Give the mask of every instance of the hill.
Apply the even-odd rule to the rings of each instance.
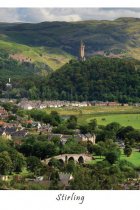
[[[7,78],[12,77],[13,89],[10,97],[28,97],[32,99],[45,98],[49,99],[76,100],[107,100],[130,101],[139,101],[139,94],[140,90],[139,83],[139,70],[140,50],[140,19],[136,18],[120,18],[113,21],[102,20],[102,21],[91,20],[87,21],[69,22],[45,22],[33,24],[31,23],[0,23],[0,88],[0,94],[3,98],[3,89],[5,92],[5,85]],[[79,47],[81,38],[83,40],[86,46],[86,62],[81,62],[72,60],[79,55]],[[48,77],[49,74],[55,70],[59,72],[54,72]]]
[[[1,74],[0,82],[2,78],[9,74],[13,76],[14,80],[12,80],[12,89],[8,90],[5,86],[5,82],[3,80],[0,84],[1,89],[0,94],[1,97],[6,97],[7,93],[10,97],[17,98],[23,98],[25,97],[34,100],[34,99],[49,100],[60,100],[93,101],[117,101],[122,103],[133,102],[140,102],[140,61],[132,59],[131,60],[122,58],[109,58],[102,56],[97,55],[90,58],[85,61],[72,60],[68,63],[62,66],[59,70],[55,71],[50,71],[47,77],[42,76],[39,71],[40,70],[30,63],[20,63],[16,61],[11,59],[6,61],[7,58],[5,54],[4,60],[5,59],[4,63],[0,67],[5,74]]]
[[[33,47],[49,47],[54,49],[54,53],[56,48],[60,50],[60,49],[74,56],[78,56],[79,48],[79,43],[81,39],[85,41],[86,47],[86,53],[88,57],[94,54],[100,54],[110,56],[127,57],[131,57],[136,59],[140,59],[140,23],[140,18],[120,18],[113,21],[103,20],[99,21],[93,20],[88,21],[68,22],[45,22],[33,24],[29,23],[15,23],[10,24],[2,23],[0,25],[0,39],[6,41],[12,42]],[[65,58],[64,61],[65,64]]]
[[[41,71],[50,69],[55,70],[58,68],[59,68],[67,62],[73,57],[68,54],[60,49],[55,48],[43,47],[32,47],[27,45],[19,44],[15,42],[6,41],[0,40],[0,50],[3,52],[7,53],[9,57],[10,58],[17,61],[21,63],[25,63],[24,62],[33,64]]]
[[[54,72],[50,75],[48,80],[47,87],[51,93],[52,98],[64,100],[79,100],[83,101],[84,100],[115,101],[124,102],[122,103],[129,102],[136,102],[140,101],[140,62],[135,60],[130,60],[115,58],[107,58],[100,56],[95,56],[92,58],[88,59],[84,62],[80,62],[75,60],[72,61],[68,64],[64,65],[61,69],[56,72]]]

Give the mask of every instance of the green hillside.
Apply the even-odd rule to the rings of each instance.
[[[92,101],[96,100],[101,101],[118,101],[123,103],[128,102],[136,102],[140,101],[140,61],[123,59],[117,58],[106,58],[102,56],[95,56],[92,58],[88,59],[84,62],[80,62],[76,60],[71,61],[69,64],[64,65],[61,69],[56,72],[53,72],[50,76],[48,82],[48,86],[52,96],[58,99],[65,100],[88,100]]]
[[[0,93],[3,97],[3,89],[5,92],[5,83],[8,77],[11,77],[13,82],[14,87],[21,97],[28,97],[32,99],[37,99],[41,98],[46,99],[77,100],[116,100],[125,102],[130,101],[134,101],[138,102],[140,97],[140,75],[139,71],[140,67],[140,19],[136,18],[120,18],[113,21],[104,20],[98,21],[94,20],[73,22],[57,22],[27,23],[0,23],[0,86],[2,86]],[[86,46],[85,51],[87,62],[80,62],[73,59],[79,57],[79,50],[80,40],[83,40]],[[31,83],[31,79],[27,79],[27,77],[32,78],[32,85]],[[29,95],[29,87],[31,90]],[[15,95],[13,92],[11,97]],[[35,81],[33,78],[35,75]]]
[[[89,21],[69,22],[45,22],[34,24],[29,23],[7,24],[0,24],[0,36],[2,40],[10,41],[30,46],[39,47],[48,47],[61,49],[68,53],[73,55],[78,56],[79,48],[79,43],[81,39],[85,41],[86,47],[86,55],[89,56],[95,54],[106,54],[111,56],[115,55],[128,57],[132,57],[136,59],[140,59],[140,23],[140,19],[136,18],[120,18],[113,21],[103,20],[99,21],[93,20]]]
[[[45,73],[47,68],[54,70],[58,69],[70,60],[75,56],[78,57],[79,55],[79,51],[80,39],[84,40],[86,47],[86,57],[93,56],[91,55],[98,54],[103,55],[111,57],[126,57],[131,58],[140,59],[140,19],[136,18],[120,18],[113,21],[103,20],[99,21],[93,20],[89,21],[67,22],[45,22],[33,24],[31,23],[0,23],[0,50],[4,50],[9,54],[10,58],[20,61],[22,60],[32,63],[40,69],[40,71]]]
[[[55,70],[59,68],[66,63],[73,57],[69,55],[69,54],[59,49],[52,48],[46,47],[33,47],[13,42],[0,40],[0,50],[4,51],[10,55],[8,56],[12,58],[15,60],[22,62],[29,62],[34,64],[42,70],[43,70],[47,69],[43,67],[46,65],[48,66],[53,70]]]
[[[62,66],[59,70],[50,72],[47,77],[40,75],[40,69],[34,65],[30,63],[20,63],[16,61],[11,59],[7,59],[6,55],[3,54],[4,63],[2,59],[0,61],[1,78],[10,75],[12,79],[13,89],[11,89],[9,93],[11,97],[27,97],[31,99],[63,100],[86,101],[119,101],[120,103],[135,102],[140,102],[140,61],[132,59],[113,58],[109,58],[102,56],[94,56],[90,58],[83,62],[76,60],[72,60],[68,63]],[[5,87],[5,82],[3,79],[2,87]],[[3,96],[6,94],[2,91],[1,94]]]

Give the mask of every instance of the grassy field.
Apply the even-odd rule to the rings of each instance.
[[[127,113],[139,113],[140,115],[140,107],[128,106],[113,106],[115,107],[107,106],[89,106],[85,107],[69,107],[53,108],[48,108],[44,109],[49,113],[54,110],[58,112],[61,115],[88,115],[95,114],[100,115],[107,114],[111,114],[116,113],[114,114]]]
[[[132,163],[135,167],[140,167],[140,152],[136,151],[133,151],[130,157],[128,157],[123,154],[121,156],[122,161],[123,159],[128,161]]]
[[[88,161],[87,163],[90,164],[94,164],[103,160],[104,160],[104,157],[103,156],[99,157],[101,156],[95,156],[94,154],[94,158],[96,159]]]
[[[125,156],[123,153],[123,151],[120,158],[122,160],[126,160],[133,164],[136,168],[140,167],[140,152],[136,151],[133,151],[130,157]],[[100,159],[100,156],[94,156],[95,160],[92,160],[87,163],[90,164],[94,164],[98,162],[103,160],[104,159],[103,155]]]
[[[112,107],[104,106],[106,107],[96,106],[89,107],[91,106],[88,107],[78,108],[62,107],[64,108],[48,108],[47,107],[46,112],[49,113],[53,110],[57,111],[61,116],[63,116],[76,115],[78,118],[78,123],[80,124],[84,124],[90,122],[90,120],[95,119],[97,119],[98,124],[105,125],[115,121],[116,122],[120,123],[122,126],[126,126],[130,125],[137,129],[140,129],[140,107],[128,106],[129,107],[118,106]]]
[[[78,120],[79,124],[89,123],[92,119],[96,119],[98,124],[101,125],[106,125],[112,122],[117,122],[121,124],[119,125],[126,126],[132,126],[137,129],[140,129],[140,114],[108,114],[99,116],[95,115],[91,114],[93,115],[88,116],[90,115],[84,115],[79,117]]]

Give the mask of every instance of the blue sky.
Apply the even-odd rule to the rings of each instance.
[[[120,17],[135,17],[140,18],[140,8],[0,8],[0,22],[32,22],[37,23],[35,22],[52,21],[72,21],[91,20],[113,20]]]

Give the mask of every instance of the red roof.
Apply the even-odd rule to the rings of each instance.
[[[4,121],[0,121],[0,125],[4,125],[6,123]]]

